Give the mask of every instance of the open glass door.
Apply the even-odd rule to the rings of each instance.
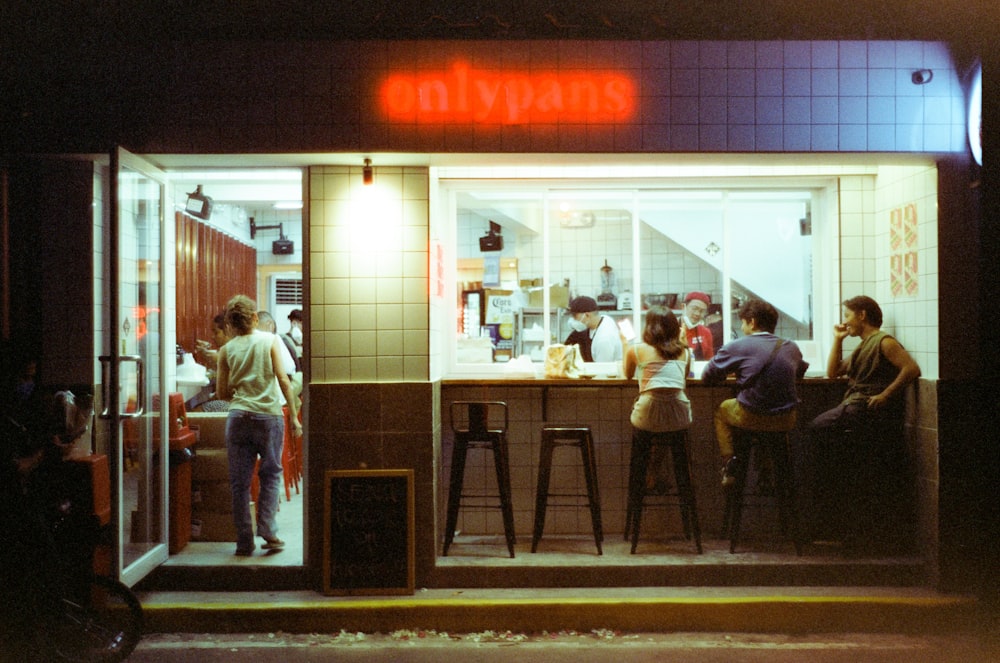
[[[167,418],[159,416],[159,408],[168,406],[160,396],[166,393],[166,316],[160,314],[164,296],[164,210],[167,199],[165,174],[136,156],[120,148],[111,154],[109,212],[104,240],[104,330],[101,346],[103,397],[102,423],[106,425],[112,460],[112,501],[117,534],[115,567],[123,581],[132,585],[168,558],[168,453]]]

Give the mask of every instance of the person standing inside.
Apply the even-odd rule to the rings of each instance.
[[[233,501],[233,517],[237,532],[237,556],[249,556],[256,550],[250,508],[250,493],[251,481],[258,458],[261,462],[258,471],[260,489],[257,511],[257,534],[265,540],[264,550],[280,550],[285,544],[277,535],[276,515],[280,480],[284,422],[281,399],[283,395],[288,407],[294,436],[302,436],[302,429],[298,419],[297,402],[284,366],[277,336],[258,330],[259,322],[255,302],[245,295],[237,295],[226,304],[225,321],[232,338],[219,350],[217,382],[217,394],[231,402],[225,434],[229,463],[229,475]]]
[[[779,316],[777,310],[768,302],[752,299],[744,303],[739,312],[743,337],[726,344],[713,356],[702,373],[702,382],[709,385],[722,384],[730,374],[736,377],[737,397],[722,401],[716,411],[714,421],[716,434],[722,461],[722,485],[729,488],[734,482],[738,466],[750,459],[735,457],[733,443],[734,429],[771,432],[788,432],[796,426],[798,399],[796,380],[802,378],[808,368],[797,345],[774,334]]]
[[[214,373],[217,367],[218,349],[222,347],[229,339],[225,324],[225,313],[224,311],[214,316],[212,324],[212,343],[199,339],[196,340],[195,356],[207,367],[209,371]],[[212,348],[213,342],[216,347]]]
[[[293,392],[297,396],[301,394],[302,388],[302,377],[300,361],[296,358],[294,345],[288,335],[277,335],[281,343],[280,347],[282,358],[282,363],[291,383]],[[266,311],[258,311],[258,328],[262,331],[273,334],[277,334],[277,326],[271,314]]]
[[[300,362],[303,355],[304,343],[304,315],[302,309],[293,309],[288,316],[290,327],[287,336],[292,342],[295,349],[295,356]]]
[[[596,300],[587,296],[578,296],[571,301],[569,307],[570,318],[569,323],[574,332],[586,333],[590,341],[590,354],[594,362],[618,362],[622,360],[622,345],[618,328],[612,318],[599,314]]]
[[[690,426],[692,419],[690,402],[686,394],[686,379],[690,366],[690,353],[683,343],[679,321],[672,312],[662,307],[653,307],[647,312],[641,342],[627,344],[623,352],[623,374],[629,380],[638,373],[639,393],[634,405],[630,420],[634,428],[636,447],[645,446],[654,433],[686,430]],[[646,489],[655,493],[665,493],[668,483],[666,472],[667,446],[657,445],[650,461],[646,478]]]
[[[712,332],[703,321],[708,311],[711,299],[708,294],[698,291],[693,291],[688,293],[684,299],[684,306],[681,323],[687,345],[693,353],[694,361],[705,361],[711,359],[714,354],[714,342]]]

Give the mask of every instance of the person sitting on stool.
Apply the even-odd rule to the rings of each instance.
[[[734,374],[739,392],[735,398],[724,400],[715,412],[715,426],[722,462],[722,485],[727,488],[734,483],[737,464],[750,461],[733,455],[733,429],[770,432],[787,432],[795,427],[799,400],[795,381],[804,375],[808,367],[796,343],[779,338],[774,333],[779,315],[776,309],[768,302],[750,299],[739,310],[743,337],[725,344],[709,361],[702,374],[702,382],[711,385],[723,384],[729,374]]]
[[[815,501],[820,517],[831,522],[848,545],[861,543],[865,530],[873,527],[877,500],[879,509],[892,509],[893,499],[901,497],[902,427],[905,415],[904,394],[907,386],[920,377],[921,371],[917,363],[896,339],[882,330],[883,314],[877,302],[868,296],[857,296],[843,302],[843,322],[834,326],[833,343],[827,365],[827,378],[848,377],[848,386],[841,403],[817,416],[809,425],[810,450],[815,460]],[[860,338],[860,343],[847,359],[842,359],[843,340],[849,336]],[[844,510],[844,501],[848,498],[861,501],[858,509]],[[897,514],[889,519],[898,523],[903,520]],[[834,470],[842,474],[840,479],[830,476]],[[844,516],[849,519],[837,524]]]
[[[637,375],[640,393],[634,404],[630,419],[633,426],[635,439],[647,443],[657,433],[685,430],[690,426],[692,419],[690,402],[686,393],[686,377],[690,369],[691,356],[682,338],[679,323],[671,311],[661,307],[651,307],[647,313],[641,341],[629,342],[623,336],[623,374],[627,380]],[[665,494],[669,482],[666,472],[667,447],[655,446],[649,463],[645,489],[657,494]]]

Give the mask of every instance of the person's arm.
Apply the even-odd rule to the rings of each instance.
[[[847,337],[848,333],[847,327],[841,324],[834,325],[833,341],[827,364],[827,378],[837,378],[846,374],[847,370],[847,360],[842,358],[842,350],[843,340]]]
[[[724,383],[729,374],[735,372],[740,366],[731,355],[731,348],[727,345],[720,349],[719,353],[715,354],[704,367],[701,374],[701,381],[706,384],[715,385]]]
[[[895,366],[899,369],[899,373],[893,382],[888,385],[882,392],[868,399],[868,408],[877,409],[883,406],[892,396],[915,380],[920,377],[921,373],[919,366],[897,340],[891,337],[886,337],[881,342],[880,348],[883,355]]]
[[[638,362],[638,350],[636,344],[626,344],[623,348],[623,374],[626,379],[632,379],[635,375]]]
[[[292,424],[292,432],[297,437],[302,436],[302,427],[298,417],[298,408],[297,399],[293,392],[290,380],[284,369],[280,347],[280,341],[276,335],[274,335],[270,351],[273,371],[278,381],[281,391],[285,398],[286,404],[289,410],[289,417]]]
[[[226,347],[224,345],[218,352],[218,361],[216,379],[216,398],[223,400],[231,400],[233,394],[229,382],[229,369],[227,359]]]

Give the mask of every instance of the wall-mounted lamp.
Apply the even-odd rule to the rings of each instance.
[[[921,69],[914,71],[911,75],[911,80],[914,85],[923,85],[931,82],[933,75],[933,71],[929,69]]]
[[[363,184],[366,186],[372,185],[374,180],[373,171],[371,164],[371,159],[367,158],[364,160],[363,175]]]
[[[283,232],[283,223],[268,225],[257,225],[254,217],[249,217],[250,231],[251,239],[255,239],[258,230],[279,229],[279,239],[272,242],[272,254],[277,255],[289,255],[294,253],[294,243],[285,236]]]
[[[188,196],[186,203],[185,211],[190,215],[207,221],[211,216],[213,203],[212,198],[203,194],[202,185],[198,184],[195,191],[187,194]]]

